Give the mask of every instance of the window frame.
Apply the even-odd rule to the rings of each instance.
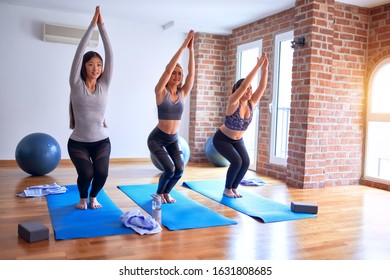
[[[382,183],[389,184],[390,180],[382,179],[384,178],[375,177],[367,175],[368,163],[367,161],[369,157],[368,150],[369,152],[369,122],[383,122],[390,123],[390,113],[371,113],[372,106],[373,92],[372,94],[373,88],[373,83],[375,78],[375,74],[385,65],[390,65],[390,57],[386,57],[379,62],[373,69],[370,75],[369,79],[367,99],[366,119],[365,124],[365,142],[364,155],[365,155],[364,159],[363,178],[366,180]]]
[[[275,35],[275,44],[274,67],[273,80],[272,97],[272,101],[269,105],[269,109],[271,114],[271,127],[270,144],[269,159],[270,163],[278,165],[287,166],[287,159],[288,155],[284,158],[275,155],[276,144],[277,136],[277,118],[279,98],[279,81],[280,59],[280,43],[287,40],[293,40],[294,36],[294,29],[289,31],[285,32]],[[288,136],[287,134],[287,150],[288,148]],[[290,119],[288,122],[288,127],[290,124]],[[287,132],[289,131],[287,128]]]

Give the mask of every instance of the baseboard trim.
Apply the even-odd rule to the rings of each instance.
[[[110,164],[121,164],[138,163],[142,163],[151,162],[151,158],[114,158],[110,159]],[[13,167],[18,167],[16,160],[0,160],[0,168]],[[59,166],[64,166],[73,165],[70,159],[61,159]]]

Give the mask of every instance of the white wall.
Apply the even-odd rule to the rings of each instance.
[[[16,146],[23,137],[34,132],[42,132],[50,134],[60,143],[63,159],[69,158],[66,146],[71,131],[68,127],[69,86],[68,81],[70,67],[77,45],[43,42],[42,37],[43,23],[47,22],[87,27],[91,21],[93,10],[91,14],[75,14],[4,4],[0,4],[0,78],[0,129],[1,135],[0,160],[14,159]],[[112,82],[110,88],[106,118],[109,126],[108,132],[112,143],[112,158],[150,158],[146,142],[148,135],[158,122],[153,88],[169,60],[183,42],[185,36],[184,32],[169,29],[165,31],[159,26],[141,24],[128,20],[105,16],[103,7],[102,14],[114,50],[114,69]],[[179,133],[188,140],[188,121],[189,97]],[[104,51],[100,40],[98,47],[94,49],[104,57]],[[186,50],[180,62],[186,67],[188,55]]]

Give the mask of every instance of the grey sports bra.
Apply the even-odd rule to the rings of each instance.
[[[161,104],[157,105],[158,113],[158,119],[165,120],[180,120],[184,109],[184,104],[182,96],[182,92],[178,91],[178,100],[174,103],[171,99],[171,94],[168,90],[165,98]]]

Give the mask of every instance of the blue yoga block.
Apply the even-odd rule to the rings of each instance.
[[[317,214],[318,210],[318,206],[314,204],[310,203],[298,202],[291,202],[291,211],[295,212],[304,213]]]
[[[49,229],[38,221],[29,221],[31,222],[26,222],[18,225],[18,232],[19,236],[23,238],[25,240],[30,243],[49,239]]]

